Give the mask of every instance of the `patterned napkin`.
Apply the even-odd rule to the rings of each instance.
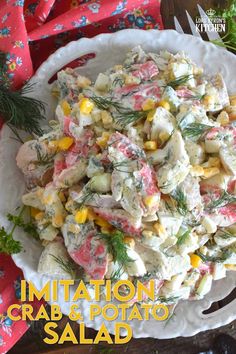
[[[59,47],[63,46],[72,40],[76,40],[82,37],[92,37],[97,34],[107,32],[115,32],[124,28],[153,29],[163,29],[160,11],[160,0],[24,0],[0,0],[0,49],[8,53],[7,58],[6,69],[12,81],[12,88],[19,88],[32,76],[34,72],[44,60]],[[7,316],[6,311],[10,304],[20,302],[20,281],[23,277],[21,270],[15,266],[10,256],[0,254],[0,354],[5,354],[20,338],[30,326],[24,321],[12,322]],[[90,56],[78,60],[75,65],[83,65]],[[35,307],[39,307],[39,303],[35,303]]]

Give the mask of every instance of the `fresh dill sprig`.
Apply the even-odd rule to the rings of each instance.
[[[206,210],[211,211],[215,209],[223,207],[229,204],[234,203],[236,202],[236,197],[232,195],[225,191],[223,191],[223,192],[219,197],[219,198],[212,201],[205,207]]]
[[[100,239],[104,240],[107,246],[108,253],[112,254],[114,264],[116,261],[121,267],[125,267],[129,263],[135,261],[129,257],[127,253],[127,246],[125,242],[124,241],[124,234],[120,231],[115,231],[114,233],[110,234],[99,233],[98,235],[99,239]]]
[[[218,263],[226,261],[231,255],[233,253],[228,250],[223,251],[222,250],[221,255],[217,256],[211,256],[205,255],[198,250],[194,252],[201,258],[203,262],[211,262]]]
[[[128,124],[136,122],[142,119],[146,118],[149,111],[138,111],[126,109],[122,109],[124,110],[119,110],[119,114],[114,117],[114,119],[119,125],[124,126],[128,125]]]
[[[209,130],[214,127],[205,124],[197,123],[191,123],[183,129],[182,134],[184,137],[191,138],[199,138]]]
[[[75,279],[76,273],[76,269],[75,265],[72,260],[64,260],[62,257],[58,256],[58,257],[54,255],[50,254],[50,256],[54,259],[56,263],[60,265],[61,269],[62,269],[71,276],[72,279]]]
[[[185,243],[185,242],[189,236],[191,231],[189,228],[188,230],[187,230],[182,234],[178,236],[178,239],[176,245],[179,246],[180,246]]]
[[[116,86],[122,87],[124,84],[124,79],[120,77],[117,76],[113,81],[112,83],[112,87],[118,87]]]
[[[49,166],[53,164],[54,160],[55,154],[51,155],[46,152],[46,153],[41,152],[40,146],[36,145],[35,147],[37,155],[37,163],[38,165],[42,165]]]
[[[113,101],[111,97],[105,97],[93,95],[89,97],[95,104],[99,109],[103,110],[107,110],[112,107],[118,110],[122,109],[122,107],[119,102]]]
[[[85,205],[89,205],[89,203],[94,197],[94,196],[98,194],[92,190],[91,187],[91,183],[89,183],[84,187],[82,197],[81,195],[80,201],[76,202],[79,209],[82,209]]]
[[[187,201],[186,197],[182,190],[180,188],[176,188],[175,192],[170,196],[175,200],[176,204],[176,208],[179,214],[183,216],[186,216],[188,212]]]
[[[168,82],[166,86],[170,86],[171,87],[174,89],[187,83],[190,79],[194,78],[194,76],[192,75],[183,75],[181,76],[180,76],[174,80]]]
[[[7,60],[6,53],[0,51],[0,114],[8,125],[23,130],[30,133],[34,133],[38,135],[42,135],[42,131],[40,127],[40,120],[45,119],[45,108],[43,103],[35,98],[27,97],[25,95],[31,92],[33,88],[33,84],[27,84],[22,88],[13,92],[10,88],[10,81],[7,74],[7,68],[6,64]]]
[[[122,106],[119,102],[115,101],[110,97],[105,97],[93,95],[89,96],[89,97],[95,104],[99,109],[103,110],[107,110],[111,108],[113,108],[117,111],[116,115],[114,111],[114,120],[121,126],[125,126],[131,123],[133,123],[141,119],[146,118],[147,115],[149,111],[136,111]]]
[[[121,277],[124,272],[124,271],[122,266],[119,266],[119,268],[112,272],[109,279],[112,281],[110,282],[116,282],[114,281],[120,280]]]

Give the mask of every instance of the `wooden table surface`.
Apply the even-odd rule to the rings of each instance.
[[[61,354],[83,354],[88,353],[93,354],[104,353],[120,353],[135,354],[139,353],[146,354],[196,354],[202,351],[208,350],[212,345],[215,337],[222,333],[228,334],[236,339],[236,321],[226,326],[214,330],[202,332],[192,337],[186,338],[180,337],[175,339],[165,340],[158,340],[150,338],[142,339],[133,339],[125,345],[99,346],[101,345],[74,345],[48,346],[44,344],[43,339],[45,335],[43,329],[44,325],[44,321],[37,321],[14,347],[7,353],[12,354],[36,354],[40,353]],[[205,10],[218,6],[223,8],[226,2],[225,0],[162,0],[161,9],[164,24],[165,28],[174,28],[173,15],[177,16],[185,33],[191,33],[187,20],[184,9],[187,9],[191,16],[194,17],[198,15],[196,3],[200,4]],[[214,310],[223,306],[236,296],[236,290],[227,300],[214,304],[212,308]],[[86,338],[93,338],[97,335],[95,330],[86,328]],[[63,329],[68,320],[65,315],[59,324],[60,331]],[[71,323],[74,332],[78,331],[78,325],[75,323]]]

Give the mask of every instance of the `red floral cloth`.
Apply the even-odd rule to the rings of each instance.
[[[58,48],[73,40],[83,37],[91,37],[99,33],[108,32],[114,32],[125,28],[154,29],[163,29],[160,11],[160,0],[24,0],[0,0],[0,50],[7,52],[7,59],[6,68],[12,81],[12,86],[16,88],[20,86],[31,77],[40,64],[52,53]],[[4,354],[13,346],[29,327],[25,321],[12,322],[6,315],[7,308],[10,304],[19,302],[20,296],[20,281],[23,276],[21,270],[15,266],[10,257],[0,254],[0,354]],[[75,65],[82,65],[88,57],[78,61]]]

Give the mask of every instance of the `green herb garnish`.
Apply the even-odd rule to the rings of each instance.
[[[117,279],[118,276],[122,274],[121,269],[128,265],[128,263],[135,261],[129,257],[127,253],[127,246],[125,242],[124,241],[124,234],[120,231],[115,231],[114,233],[110,234],[99,233],[98,236],[100,239],[104,240],[107,246],[107,251],[112,255],[114,264],[116,261],[120,266],[117,271],[114,272],[113,276],[113,280]]]
[[[201,258],[203,262],[211,262],[218,263],[226,261],[232,254],[232,252],[228,250],[223,251],[222,250],[221,255],[217,256],[211,256],[205,255],[198,250],[194,252]]]
[[[190,229],[184,232],[184,233],[179,236],[178,235],[178,239],[176,245],[179,246],[180,246],[185,243],[185,242],[189,236],[191,231]]]
[[[22,215],[24,211],[25,207],[23,207],[20,212],[19,215],[15,215],[8,213],[7,216],[8,220],[13,223],[16,228],[16,226],[22,228],[24,232],[25,232],[36,239],[39,239],[39,235],[37,230],[36,225],[35,225],[31,222],[33,221],[25,222]]]
[[[170,196],[175,200],[176,204],[176,208],[179,214],[183,216],[186,216],[188,212],[187,201],[186,197],[182,190],[180,188],[176,188],[175,192]]]
[[[51,166],[54,162],[54,160],[55,154],[51,155],[50,154],[41,152],[41,149],[39,145],[36,145],[35,147],[37,155],[37,162],[35,162],[39,165]]]
[[[16,228],[16,227],[20,227],[21,228],[27,233],[37,239],[39,238],[39,236],[35,225],[31,222],[25,222],[23,218],[23,213],[26,207],[22,207],[18,215],[8,214],[7,217],[10,222],[14,224],[10,232],[7,232],[4,227],[1,227],[0,232],[0,253],[12,254],[21,252],[22,247],[20,243],[20,242],[13,239],[13,235]]]
[[[209,130],[214,127],[205,124],[197,123],[192,123],[183,129],[182,134],[184,137],[191,138],[199,138]]]
[[[76,269],[75,265],[72,260],[64,260],[62,257],[58,256],[58,257],[54,255],[50,254],[50,256],[54,259],[56,263],[60,265],[61,269],[62,269],[71,276],[72,279],[75,279],[76,273]]]
[[[115,101],[110,97],[105,97],[93,95],[89,97],[96,105],[99,109],[103,110],[107,110],[111,108],[115,109],[117,113],[115,114],[114,115],[114,120],[120,125],[124,127],[128,124],[133,123],[141,119],[146,118],[147,115],[149,111],[136,111],[122,106],[119,102]]]
[[[13,238],[13,234],[16,227],[16,225],[14,225],[12,229],[9,233],[6,231],[4,227],[1,227],[0,230],[0,253],[13,254],[18,253],[21,251],[22,247],[19,241],[14,240]]]
[[[19,129],[24,130],[29,133],[34,133],[38,135],[42,135],[42,131],[40,127],[40,120],[45,119],[44,115],[45,113],[45,108],[42,102],[34,98],[24,96],[32,91],[33,85],[31,84],[27,84],[22,88],[13,92],[10,88],[10,81],[7,75],[6,57],[6,53],[0,51],[0,114],[3,118],[6,123],[11,127]]]
[[[194,78],[195,77],[191,74],[192,75],[184,75],[180,76],[174,80],[168,82],[166,86],[169,86],[173,88],[174,89],[187,83],[190,79]]]
[[[207,205],[205,209],[211,211],[218,208],[224,207],[229,204],[234,203],[236,202],[236,197],[232,195],[225,191],[219,197],[219,198],[214,200]]]
[[[231,50],[236,51],[236,23],[235,19],[236,13],[236,1],[234,0],[228,1],[228,8],[221,10],[221,8],[218,12],[219,15],[226,20],[227,26],[227,31],[224,36],[221,37],[222,41],[220,40],[211,40],[212,43],[222,47],[224,47]]]

